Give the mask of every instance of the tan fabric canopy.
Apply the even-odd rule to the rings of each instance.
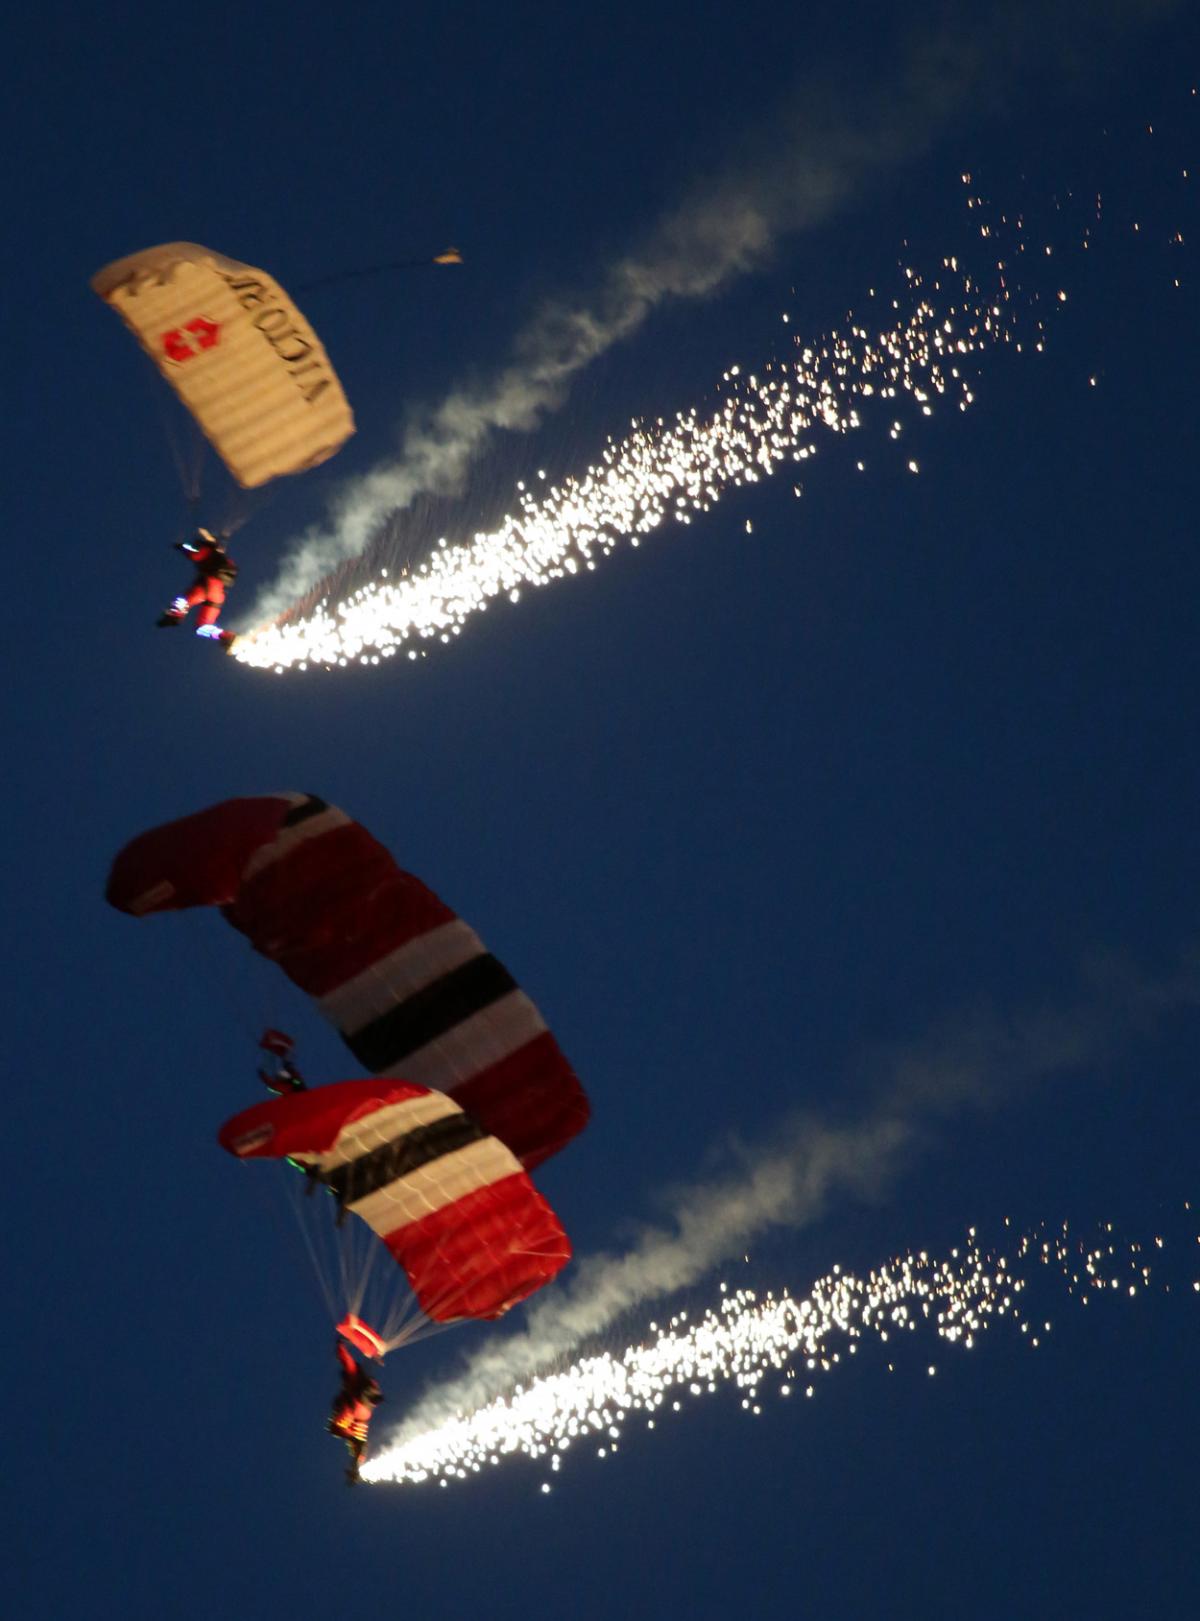
[[[331,457],[354,431],[353,414],[322,344],[284,290],[262,271],[195,244],[180,242],[153,247],[110,264],[93,276],[91,286],[120,315],[193,416],[239,485],[254,488],[276,477],[313,467]]]

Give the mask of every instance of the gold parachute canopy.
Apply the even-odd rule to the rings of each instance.
[[[193,243],[179,242],[155,246],[109,264],[92,277],[91,288],[118,313],[193,416],[237,483],[248,489],[318,465],[333,455],[354,431],[353,413],[322,344],[286,292],[262,271]]]

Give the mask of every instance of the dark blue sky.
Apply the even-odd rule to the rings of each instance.
[[[9,1438],[16,1609],[30,1615],[206,1618],[317,1612],[653,1617],[834,1610],[860,1616],[1192,1616],[1198,1600],[1191,1475],[1197,1333],[1183,1200],[1195,1192],[1195,1016],[1178,977],[1197,941],[1196,538],[1194,203],[1180,170],[1200,164],[1189,8],[1103,36],[1093,11],[995,6],[975,34],[890,6],[820,7],[796,21],[767,4],[379,8],[220,7],[46,6],[17,28],[8,111],[8,614],[9,1086],[17,1108],[6,1173],[13,1266]],[[330,1335],[298,1248],[213,1141],[219,1121],[255,1098],[253,1036],[268,1021],[298,1032],[307,1071],[330,1080],[354,1073],[331,1034],[212,917],[131,923],[101,902],[109,859],[135,831],[229,795],[296,788],[345,806],[474,924],[545,1011],[593,1098],[593,1128],[538,1178],[583,1253],[621,1245],[733,1137],[755,1152],[797,1108],[852,1123],[907,1055],[998,1017],[1078,1019],[1090,1034],[1085,1063],[993,1091],[990,1108],[929,1119],[902,1175],[874,1200],[834,1199],[818,1223],[763,1243],[752,1281],[799,1292],[836,1261],[863,1269],[909,1247],[945,1253],[969,1224],[1116,1220],[1139,1238],[1169,1227],[1172,1294],[1089,1317],[1064,1305],[1044,1355],[1000,1331],[931,1380],[866,1355],[812,1403],[751,1424],[722,1396],[603,1463],[577,1459],[549,1500],[517,1464],[467,1488],[347,1491],[322,1419],[333,1381]],[[286,286],[459,243],[463,271],[361,280],[303,299],[353,397],[360,432],[334,463],[281,489],[236,538],[246,596],[339,483],[394,451],[405,414],[496,368],[542,298],[578,297],[725,164],[763,173],[811,98],[885,120],[903,55],[926,62],[927,111],[972,45],[986,65],[915,150],[715,299],[667,306],[580,382],[540,435],[498,445],[458,509],[470,524],[541,458],[581,467],[609,432],[701,400],[727,365],[783,353],[779,313],[816,336],[893,278],[901,251],[931,265],[970,242],[959,175],[1047,220],[1055,198],[1105,193],[1105,231],[1037,287],[1070,291],[1044,356],[985,356],[974,408],[914,428],[915,479],[878,425],[820,455],[797,502],[787,473],[571,582],[488,614],[421,666],[264,678],[152,622],[180,578],[169,545],[184,518],[146,367],[86,280],[111,257],[185,237],[270,269]],[[464,1327],[388,1363],[389,1418],[492,1330]]]

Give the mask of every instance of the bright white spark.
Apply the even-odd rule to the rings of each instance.
[[[453,545],[442,539],[431,557],[400,579],[382,575],[342,600],[323,599],[305,616],[262,627],[239,640],[232,655],[245,664],[276,671],[373,663],[403,651],[413,660],[430,644],[449,643],[470,618],[501,597],[515,603],[525,589],[590,570],[624,540],[634,545],[669,520],[687,526],[731,489],[761,481],[784,465],[810,461],[822,433],[845,434],[863,427],[866,409],[883,409],[892,420],[903,404],[924,418],[939,400],[966,410],[975,398],[966,376],[981,351],[1013,340],[1017,300],[1001,260],[993,289],[985,290],[950,257],[930,284],[910,267],[903,272],[903,297],[891,301],[897,317],[891,326],[870,329],[855,322],[807,346],[798,338],[792,359],[769,362],[758,375],[732,365],[722,378],[719,408],[705,418],[694,408],[667,421],[635,422],[625,439],[609,442],[599,463],[537,494],[522,489],[516,510],[496,530]],[[898,437],[902,423],[891,420],[891,437]]]
[[[1039,1264],[1059,1272],[1069,1294],[1083,1305],[1111,1290],[1132,1297],[1134,1280],[1146,1289],[1152,1280],[1144,1245],[1114,1241],[1111,1224],[1103,1224],[1099,1241],[1073,1240],[1066,1224],[1052,1230],[1042,1225],[1013,1240],[1004,1252],[983,1250],[972,1227],[965,1244],[940,1261],[923,1251],[895,1258],[861,1279],[836,1266],[802,1299],[721,1286],[722,1300],[694,1322],[682,1311],[663,1326],[648,1324],[651,1338],[616,1355],[607,1353],[582,1358],[565,1370],[516,1385],[510,1392],[417,1435],[403,1436],[363,1467],[363,1479],[374,1483],[462,1482],[507,1458],[524,1455],[556,1474],[571,1447],[593,1450],[602,1459],[616,1452],[625,1427],[636,1414],[652,1431],[659,1411],[680,1412],[687,1401],[733,1385],[748,1416],[760,1416],[771,1393],[786,1398],[799,1388],[812,1398],[818,1378],[844,1365],[865,1345],[891,1346],[914,1334],[933,1332],[944,1345],[971,1350],[988,1328],[1008,1321],[1034,1350],[1051,1331],[1051,1322],[1023,1305],[1030,1275]]]

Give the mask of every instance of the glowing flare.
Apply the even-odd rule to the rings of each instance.
[[[721,1300],[694,1322],[681,1310],[663,1328],[651,1321],[648,1340],[616,1355],[607,1352],[580,1359],[567,1369],[520,1384],[472,1412],[461,1413],[422,1433],[401,1436],[363,1468],[364,1481],[451,1485],[517,1454],[539,1461],[554,1474],[574,1442],[593,1439],[600,1459],[613,1454],[631,1415],[645,1415],[645,1428],[654,1430],[656,1412],[682,1412],[686,1401],[734,1385],[749,1416],[761,1416],[766,1395],[790,1396],[800,1368],[811,1374],[831,1372],[865,1345],[932,1330],[944,1344],[970,1350],[987,1329],[1007,1320],[1034,1350],[1052,1325],[1046,1318],[1035,1324],[1021,1301],[1036,1265],[1057,1270],[1069,1294],[1084,1305],[1097,1293],[1122,1290],[1132,1297],[1131,1271],[1147,1286],[1151,1276],[1141,1243],[1110,1243],[1112,1225],[1105,1223],[1100,1243],[1078,1241],[1065,1223],[1053,1230],[1041,1225],[1014,1240],[1011,1255],[984,1250],[971,1227],[965,1244],[939,1260],[923,1251],[896,1257],[861,1278],[836,1266],[799,1301],[785,1291],[764,1294],[720,1284]],[[937,1363],[925,1363],[926,1376],[936,1376]]]
[[[863,402],[909,400],[921,416],[931,415],[935,399],[954,400],[964,411],[974,398],[961,370],[964,359],[1012,338],[1016,305],[1009,285],[984,290],[949,257],[929,287],[915,270],[906,267],[904,293],[909,312],[881,331],[854,322],[809,344],[797,339],[793,358],[766,363],[760,376],[733,365],[723,374],[720,404],[706,419],[694,408],[650,424],[635,420],[623,441],[610,441],[598,463],[552,487],[539,471],[537,494],[519,484],[517,508],[496,530],[453,545],[442,538],[431,556],[410,573],[392,579],[387,571],[339,601],[324,599],[308,615],[261,627],[240,639],[232,655],[242,663],[277,670],[376,662],[404,649],[410,658],[423,656],[423,644],[450,641],[470,618],[501,597],[516,603],[522,590],[589,569],[626,539],[633,546],[669,519],[686,526],[729,491],[772,475],[785,463],[807,462],[817,454],[816,433],[844,434],[864,428]],[[889,434],[897,439],[903,423],[893,419]]]

